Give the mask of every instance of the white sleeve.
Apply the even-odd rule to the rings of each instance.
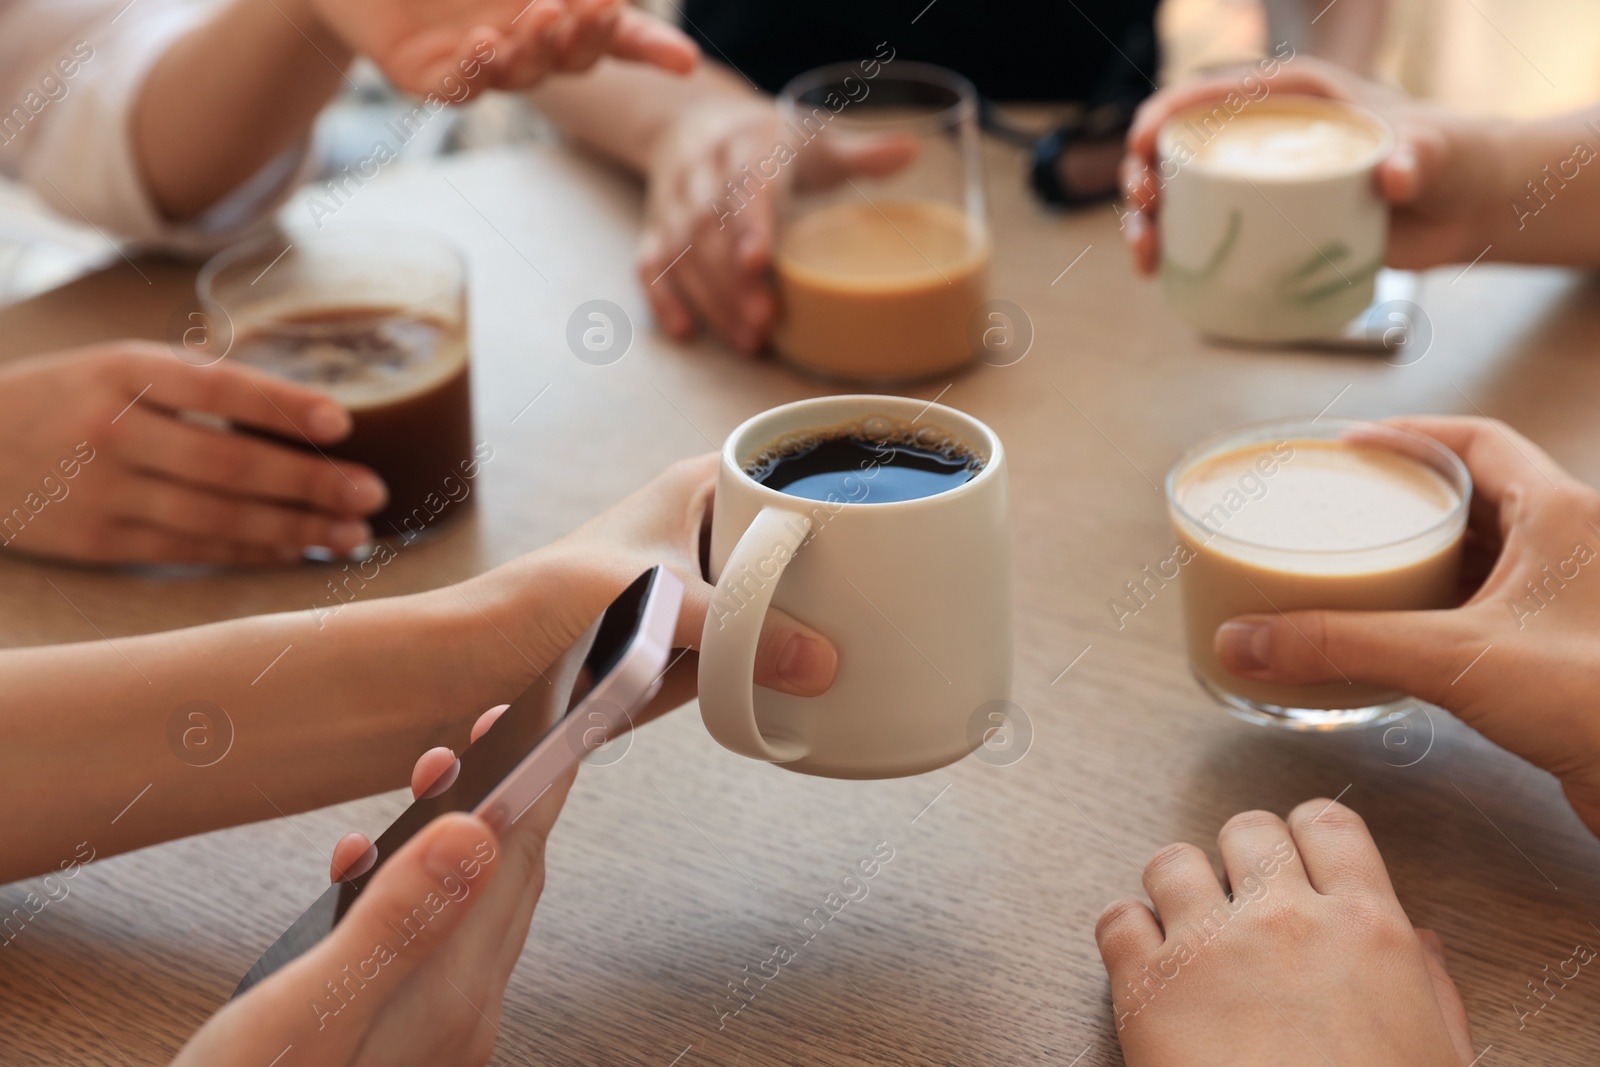
[[[179,224],[166,219],[153,202],[139,172],[130,126],[133,102],[151,68],[172,44],[213,14],[216,3],[161,0],[0,0],[0,172],[19,178],[66,218],[89,223],[110,237],[180,252],[207,252],[260,227],[303,176],[309,153],[304,142],[284,153],[198,218]]]

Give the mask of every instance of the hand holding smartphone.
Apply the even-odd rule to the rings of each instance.
[[[624,732],[659,689],[667,667],[684,590],[680,579],[659,565],[641,575],[606,610],[590,629],[519,696],[489,729],[460,755],[458,771],[447,787],[428,789],[375,840],[376,860],[358,876],[331,886],[262,956],[234,990],[236,998],[319,942],[339,922],[386,859],[441,814],[470,811],[503,834],[561,777],[589,752]]]

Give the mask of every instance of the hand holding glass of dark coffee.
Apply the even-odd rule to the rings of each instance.
[[[341,443],[318,451],[368,465],[382,477],[389,491],[387,506],[370,520],[375,536],[409,542],[434,530],[468,503],[477,466],[473,445],[464,260],[442,240],[400,230],[353,229],[336,234],[278,236],[237,246],[215,256],[200,273],[197,291],[213,332],[213,354],[325,391],[349,410],[354,428]],[[288,443],[316,450],[304,437]]]

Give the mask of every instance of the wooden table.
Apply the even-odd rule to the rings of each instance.
[[[1032,721],[1032,749],[1008,767],[971,760],[915,779],[852,783],[802,777],[723,752],[689,708],[639,734],[623,760],[584,772],[550,847],[548,887],[509,995],[497,1063],[659,1065],[803,1063],[1112,1064],[1121,1062],[1091,925],[1111,897],[1141,892],[1137,867],[1159,846],[1183,838],[1211,848],[1221,822],[1250,806],[1282,812],[1311,795],[1340,795],[1369,819],[1411,918],[1442,932],[1488,1067],[1600,1061],[1600,978],[1577,979],[1521,1032],[1512,1006],[1579,941],[1600,946],[1600,846],[1572,816],[1553,781],[1435,710],[1402,745],[1378,732],[1307,738],[1255,728],[1229,717],[1200,693],[1186,669],[1175,591],[1165,592],[1119,631],[1107,606],[1126,580],[1171,550],[1159,485],[1168,464],[1196,438],[1239,423],[1284,415],[1486,411],[1518,425],[1588,481],[1599,481],[1600,308],[1588,283],[1567,273],[1479,266],[1428,274],[1422,296],[1437,336],[1422,362],[1399,368],[1372,357],[1226,350],[1202,345],[1131,272],[1109,207],[1065,217],[1043,211],[1023,192],[1021,159],[992,144],[989,173],[998,243],[996,294],[1026,308],[1037,333],[1031,354],[1013,367],[982,367],[911,390],[968,410],[997,428],[1013,454],[1018,614],[1015,698]],[[709,450],[751,412],[828,390],[775,364],[743,361],[710,342],[678,347],[653,332],[630,262],[640,196],[625,178],[550,149],[497,152],[378,179],[329,222],[410,221],[451,234],[470,250],[478,435],[495,443],[475,516],[387,566],[386,594],[424,589],[467,577],[552,539],[646,480],[669,459]],[[217,1007],[259,952],[322,888],[330,846],[346,828],[379,829],[406,801],[400,793],[190,839],[95,864],[0,957],[0,1059],[7,1063],[160,1064]],[[53,566],[0,556],[0,639],[19,644],[95,639],[310,605],[327,572],[155,577]],[[125,333],[160,337],[187,294],[187,271],[140,263],[148,282],[125,264],[0,315],[0,344],[8,354]],[[880,841],[893,845],[895,860],[744,1012],[718,1031],[725,984],[754,965]],[[595,297],[622,304],[637,327],[632,352],[612,367],[582,364],[563,342],[568,315]],[[7,910],[27,885],[0,889]]]

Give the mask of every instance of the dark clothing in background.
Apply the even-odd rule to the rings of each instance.
[[[894,50],[894,59],[928,62],[954,69],[972,79],[980,93],[996,100],[1102,102],[1140,100],[1152,92],[1158,61],[1154,22],[1158,0],[929,0],[811,0],[801,3],[766,0],[686,0],[684,26],[709,57],[731,65],[768,93],[776,93],[789,79],[813,67],[879,55],[881,42]]]

